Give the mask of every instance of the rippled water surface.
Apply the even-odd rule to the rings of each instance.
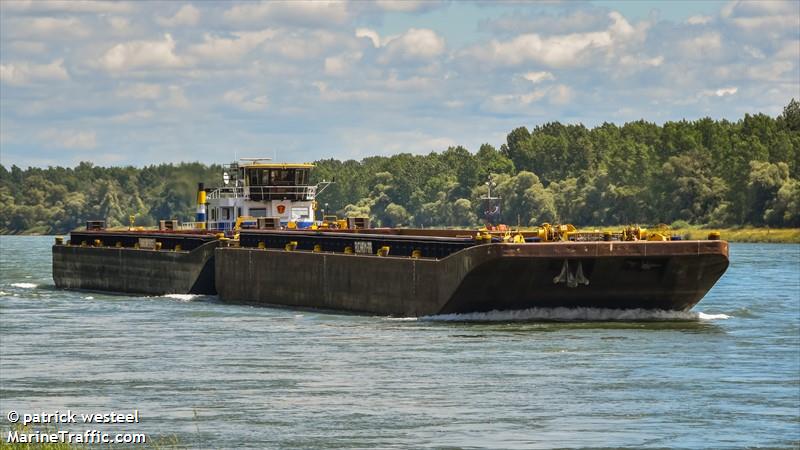
[[[153,298],[55,290],[51,276],[50,237],[1,237],[0,250],[0,431],[8,430],[7,411],[36,412],[70,409],[81,412],[140,411],[141,423],[108,428],[147,433],[152,441],[162,439],[190,448],[435,448],[660,447],[711,448],[754,446],[793,447],[800,445],[800,245],[732,244],[730,270],[691,314],[649,316],[635,311],[615,318],[596,311],[550,313],[541,311],[481,315],[468,322],[450,316],[423,320],[352,316],[222,304],[214,297],[172,296]],[[83,431],[84,425],[61,427]]]

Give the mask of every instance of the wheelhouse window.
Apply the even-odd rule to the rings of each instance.
[[[251,186],[269,186],[269,170],[265,169],[248,169],[248,184]]]
[[[294,184],[294,170],[290,169],[282,169],[278,170],[271,170],[272,185],[277,186],[288,186]]]
[[[309,178],[309,170],[305,169],[258,169],[254,168],[247,170],[247,181],[249,186],[304,186],[308,184]]]
[[[308,181],[308,175],[309,171],[307,170],[296,170],[295,173],[295,184],[299,186],[303,186],[307,185]]]

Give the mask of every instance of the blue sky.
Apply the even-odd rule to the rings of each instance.
[[[474,152],[485,141],[498,147],[512,128],[556,121],[593,125],[642,119],[655,122],[706,117],[736,119],[748,113],[778,114],[793,96],[800,99],[800,2],[683,1],[679,2],[625,1],[468,2],[431,1],[255,2],[110,2],[9,0],[0,2],[0,163],[6,166],[74,165],[83,160],[102,165],[140,165],[178,161],[227,162],[237,157],[277,155],[280,160],[309,161],[321,158],[346,159],[403,152],[426,153],[461,144]]]

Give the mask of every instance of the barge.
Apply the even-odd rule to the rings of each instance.
[[[662,229],[650,231],[632,226],[615,233],[581,232],[570,226],[544,225],[533,231],[513,231],[501,225],[488,224],[481,230],[452,230],[371,228],[368,219],[340,219],[324,215],[317,221],[316,197],[329,183],[308,185],[309,164],[277,164],[258,159],[231,165],[223,176],[225,187],[199,190],[196,221],[182,225],[173,220],[160,222],[159,231],[132,227],[120,230],[105,229],[103,222],[88,222],[86,230],[77,231],[53,245],[53,275],[57,287],[157,295],[175,293],[218,294],[221,301],[409,317],[444,314],[555,307],[637,308],[667,310],[689,310],[702,299],[728,267],[728,243],[713,235],[707,240],[681,240]]]

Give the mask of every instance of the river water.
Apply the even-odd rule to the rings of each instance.
[[[470,317],[436,317],[419,320],[330,314],[223,304],[214,297],[194,296],[141,297],[55,290],[51,276],[50,237],[1,237],[0,248],[0,428],[6,438],[8,412],[37,413],[68,409],[80,413],[139,412],[140,423],[107,425],[102,429],[146,433],[151,442],[169,443],[166,448],[445,448],[655,447],[718,448],[751,446],[796,447],[800,445],[800,245],[731,244],[731,268],[693,312],[678,314],[594,311],[531,311],[481,314]],[[56,428],[81,432],[91,426],[64,423]]]

